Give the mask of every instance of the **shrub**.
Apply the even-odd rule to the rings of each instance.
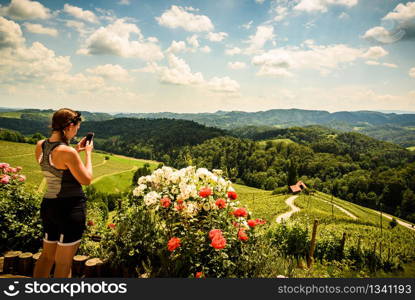
[[[0,253],[7,250],[38,251],[41,245],[41,234],[42,236],[40,217],[40,208],[41,198],[32,192],[27,190],[25,186],[25,176],[20,174],[21,167],[13,168],[5,163],[0,163]]]
[[[104,251],[115,265],[131,265],[146,269],[151,269],[152,276],[185,277],[193,277],[197,274],[209,277],[246,277],[253,276],[260,270],[259,265],[265,265],[266,254],[260,254],[257,242],[261,237],[255,228],[263,223],[262,219],[249,220],[250,213],[236,201],[237,195],[231,186],[231,182],[221,177],[221,171],[216,170],[212,173],[206,169],[190,167],[178,170],[163,166],[149,175],[140,177],[129,204],[119,212],[115,218],[116,225],[114,231],[108,231]]]

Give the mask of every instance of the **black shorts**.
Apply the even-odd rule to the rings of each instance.
[[[60,198],[43,198],[40,214],[42,222],[44,234],[44,242],[49,243],[57,243],[60,245],[73,245],[79,242],[86,227],[85,225],[86,219],[86,198],[81,196],[82,197]]]

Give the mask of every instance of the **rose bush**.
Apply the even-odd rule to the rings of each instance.
[[[42,234],[41,230],[40,213],[41,196],[26,189],[25,184],[26,177],[20,173],[22,167],[13,167],[6,163],[0,163],[0,253],[8,250],[37,251],[41,245]]]
[[[131,200],[127,208],[121,210],[115,218],[117,225],[124,230],[114,229],[112,237],[107,240],[114,240],[111,250],[117,252],[111,254],[113,258],[117,257],[122,261],[127,261],[122,257],[121,252],[132,252],[128,263],[138,265],[142,264],[137,259],[147,260],[146,265],[151,264],[152,276],[185,277],[195,277],[195,273],[208,277],[241,277],[252,276],[256,264],[248,263],[253,254],[257,256],[256,245],[259,235],[254,226],[248,224],[250,212],[236,201],[238,195],[234,190],[230,181],[223,179],[221,170],[215,170],[211,172],[204,168],[197,169],[193,166],[178,170],[168,167],[163,167],[156,170],[150,175],[140,177],[132,193]],[[152,234],[148,235],[142,228],[148,228],[150,224],[141,224],[141,230],[136,227],[132,218],[138,218],[142,220],[146,219],[150,220]],[[124,240],[127,235],[133,238],[141,239],[141,242]],[[136,248],[124,249],[126,244],[135,245]],[[262,220],[257,219],[255,225],[264,224]],[[131,259],[135,252],[146,255],[135,255],[136,260]],[[136,213],[128,214],[129,209]]]

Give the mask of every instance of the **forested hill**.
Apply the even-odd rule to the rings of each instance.
[[[220,111],[213,113],[208,113],[180,114],[167,112],[163,113],[118,114],[114,117],[162,118],[169,118],[193,120],[200,123],[210,126],[217,126],[225,129],[251,125],[283,125],[284,127],[320,124],[342,123],[349,124],[363,124],[378,125],[391,124],[403,126],[411,126],[415,125],[415,114],[402,114],[388,113],[388,114],[372,111],[362,111],[350,112],[346,111],[330,113],[326,111],[314,110],[290,109],[274,109],[272,110],[253,112],[231,111],[230,112]]]
[[[206,140],[216,137],[226,135],[225,131],[217,128],[207,127],[192,121],[167,119],[142,119],[118,118],[105,121],[83,121],[77,137],[85,136],[87,132],[91,131],[95,132],[95,148],[114,153],[127,155],[138,158],[153,159],[161,159],[163,155],[174,156],[175,149],[187,145],[194,145],[202,143]],[[25,135],[32,135],[36,133],[40,133],[45,136],[50,135],[49,123],[42,121],[38,121],[25,119],[7,118],[0,118],[0,128],[11,129]],[[25,138],[12,138],[5,138],[14,141],[20,141]]]

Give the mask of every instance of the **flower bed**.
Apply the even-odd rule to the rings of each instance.
[[[266,221],[250,219],[250,212],[245,208],[240,206],[235,192],[230,181],[224,179],[220,170],[209,171],[203,168],[188,167],[180,170],[175,170],[169,167],[163,167],[146,176],[140,177],[129,203],[118,214],[114,219],[116,226],[108,230],[104,244],[108,245],[104,252],[112,261],[135,266],[137,271],[151,271],[152,276],[187,277],[242,277],[251,276],[255,270],[255,261],[258,257],[256,246],[259,236],[256,228]]]

